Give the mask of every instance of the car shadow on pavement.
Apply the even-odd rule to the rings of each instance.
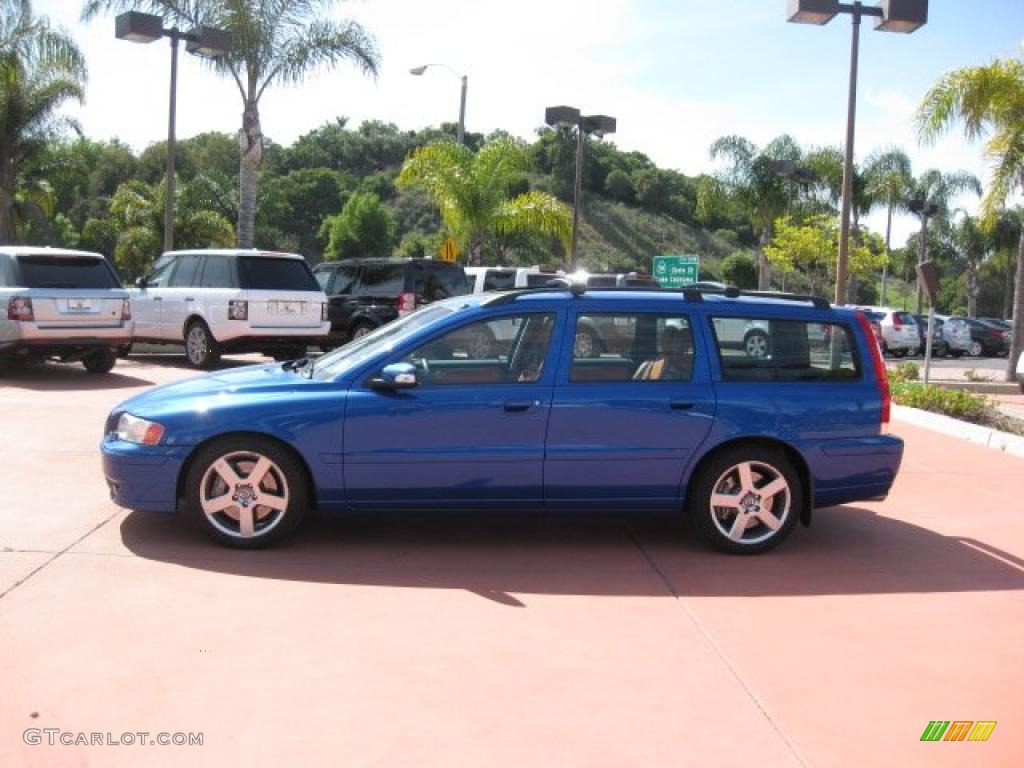
[[[116,366],[109,374],[93,374],[86,371],[80,364],[40,363],[18,364],[5,371],[0,377],[0,387],[7,386],[37,391],[79,391],[135,388],[153,385],[154,381],[122,373]]]
[[[198,369],[191,365],[183,353],[178,354],[172,353],[132,353],[128,359],[134,363],[143,363],[157,367],[182,369],[186,373],[198,375],[219,370],[235,368],[253,365],[260,365],[273,362],[270,358],[261,357],[257,359],[248,359],[240,360],[227,357],[222,357],[213,368],[208,371]]]
[[[268,550],[238,551],[216,546],[187,521],[175,516],[131,513],[121,522],[122,543],[138,557],[214,572],[262,578],[353,585],[466,590],[507,606],[522,606],[526,594],[636,596],[800,596],[850,594],[933,593],[1024,589],[1024,560],[977,540],[944,535],[852,505],[817,511],[813,527],[797,529],[776,551],[753,557],[721,555],[704,547],[681,521],[643,517],[573,517],[490,515],[486,517],[383,514],[336,521],[310,521],[288,542]]]

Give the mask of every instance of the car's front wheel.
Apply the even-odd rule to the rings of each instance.
[[[759,359],[768,357],[770,352],[768,334],[762,330],[756,329],[748,332],[744,338],[744,349],[747,356],[751,358],[755,358]]]
[[[88,373],[101,374],[110,372],[116,364],[117,358],[117,352],[112,349],[99,349],[88,353],[82,359],[82,363]]]
[[[188,360],[195,368],[208,369],[216,365],[222,354],[221,346],[216,340],[206,324],[201,320],[196,320],[188,325],[185,334],[185,349]]]
[[[256,548],[266,546],[283,539],[299,525],[306,511],[309,495],[304,471],[298,459],[288,450],[268,439],[255,436],[239,436],[220,439],[201,449],[190,466],[185,485],[185,506],[191,516],[207,534],[220,543],[234,548]]]
[[[979,357],[983,355],[984,350],[980,342],[972,341],[968,348],[968,355],[972,357]]]
[[[754,554],[766,551],[778,545],[791,531],[799,518],[803,501],[802,485],[799,475],[783,451],[765,446],[740,446],[723,451],[712,458],[691,482],[691,491],[688,495],[688,513],[696,529],[708,542],[721,551],[738,554]]]

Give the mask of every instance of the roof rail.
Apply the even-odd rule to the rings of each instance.
[[[800,294],[738,289],[735,285],[728,285],[721,288],[695,288],[691,286],[684,286],[680,288],[669,288],[638,286],[629,287],[619,286],[593,289],[602,292],[652,292],[678,294],[682,293],[686,300],[692,302],[702,302],[704,294],[715,295],[722,295],[728,298],[737,298],[743,296],[809,303],[818,309],[829,309],[832,305],[823,297]],[[512,303],[520,296],[531,295],[539,292],[570,291],[574,297],[586,293],[586,286],[581,283],[568,281],[564,278],[553,278],[546,286],[505,291],[484,302],[488,306],[497,306]]]

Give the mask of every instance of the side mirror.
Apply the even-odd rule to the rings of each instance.
[[[373,379],[371,384],[377,388],[393,390],[415,388],[418,384],[417,372],[414,365],[407,363],[394,363],[384,367],[379,377]]]
[[[136,279],[134,283],[137,288],[141,289],[145,289],[148,283],[145,276],[141,276]]]

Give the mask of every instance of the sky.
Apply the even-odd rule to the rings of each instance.
[[[786,132],[806,146],[840,145],[845,136],[851,21],[843,14],[824,27],[786,23],[787,0],[520,0],[514,3],[489,0],[351,0],[335,3],[330,15],[356,19],[375,36],[383,60],[378,78],[366,77],[347,65],[313,74],[300,87],[271,87],[260,102],[263,134],[283,145],[342,115],[352,127],[374,118],[411,130],[458,120],[460,74],[468,76],[466,130],[484,133],[500,128],[529,140],[542,125],[545,107],[564,104],[617,118],[617,133],[608,138],[622,150],[643,152],[660,166],[691,175],[717,170],[707,149],[721,135],[738,134],[761,145]],[[931,146],[919,147],[912,114],[928,88],[945,72],[958,67],[986,64],[994,58],[1024,55],[1024,0],[931,0],[928,24],[910,35],[876,32],[869,18],[862,24],[855,152],[859,161],[876,149],[896,145],[909,152],[916,174],[930,168],[971,171],[984,181],[988,173],[981,144],[966,142],[957,129]],[[145,46],[115,39],[112,15],[81,23],[78,0],[34,0],[35,11],[72,35],[86,56],[90,72],[86,103],[68,109],[91,139],[120,139],[138,151],[167,136],[170,53],[166,39]],[[236,133],[241,123],[241,100],[236,86],[181,51],[178,87],[177,134],[180,139],[211,130]],[[894,223],[894,243],[901,244],[917,227],[916,219],[901,215]],[[415,78],[408,69],[427,63],[445,64]],[[878,232],[884,231],[884,211],[865,221]],[[958,204],[974,213],[978,199],[966,196]]]

